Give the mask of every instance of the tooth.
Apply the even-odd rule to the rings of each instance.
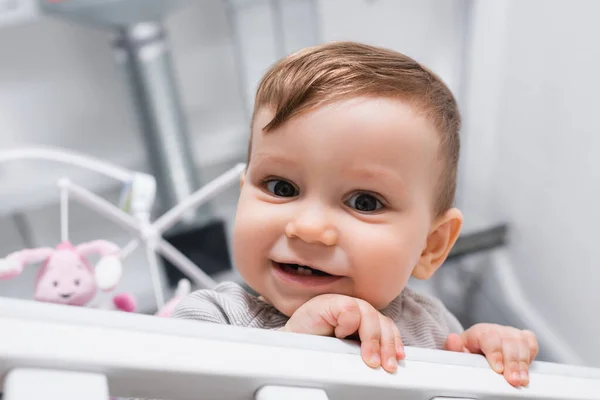
[[[306,275],[310,275],[312,274],[312,270],[305,268],[300,266],[299,268],[298,266],[298,273],[301,274]]]

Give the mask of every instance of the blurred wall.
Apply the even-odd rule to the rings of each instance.
[[[535,312],[524,319],[545,332],[547,327],[563,344],[565,356],[569,353],[586,364],[600,366],[600,323],[596,315],[600,307],[597,229],[600,217],[596,201],[600,188],[600,169],[598,154],[600,150],[600,123],[597,117],[600,59],[600,48],[596,45],[600,32],[597,17],[600,13],[600,3],[594,0],[568,1],[559,0],[537,1],[512,1],[477,3],[472,30],[471,52],[468,64],[468,98],[462,178],[463,208],[467,217],[476,215],[494,219],[505,219],[511,224],[510,245],[505,261],[527,301]],[[488,298],[494,303],[503,294],[491,291]],[[481,314],[490,316],[490,308],[486,308]],[[488,282],[487,286],[493,288],[498,282]]]
[[[461,93],[461,78],[465,45],[465,19],[468,8],[468,1],[460,0],[439,1],[435,0],[422,0],[418,1],[408,0],[319,0],[319,8],[321,37],[323,41],[336,40],[354,40],[374,45],[387,47],[401,52],[423,63],[440,75],[459,98]]]

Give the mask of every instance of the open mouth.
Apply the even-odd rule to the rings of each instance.
[[[330,285],[343,278],[342,276],[334,275],[328,273],[310,266],[291,263],[280,263],[272,260],[273,271],[276,277],[283,282],[295,285],[300,285],[304,287],[313,287],[326,285]]]
[[[293,274],[308,276],[320,276],[324,277],[329,276],[334,276],[323,271],[309,267],[310,266],[296,264],[276,263],[278,267],[288,273]]]

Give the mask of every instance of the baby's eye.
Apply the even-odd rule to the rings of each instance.
[[[266,182],[266,187],[268,191],[274,194],[279,197],[292,197],[298,195],[298,191],[293,184],[284,180],[277,179],[273,179]]]
[[[350,198],[346,203],[350,207],[362,212],[370,212],[375,211],[383,207],[383,205],[377,198],[372,195],[364,193],[357,193]]]

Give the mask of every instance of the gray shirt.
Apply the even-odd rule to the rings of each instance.
[[[182,301],[174,312],[172,317],[177,318],[254,328],[271,329],[279,329],[286,324],[288,317],[281,313],[271,305],[252,295],[239,285],[231,282],[225,282],[210,290],[199,290],[192,293]],[[422,295],[407,287],[383,310],[379,310],[382,314],[391,318],[399,328],[404,346],[408,346],[437,349],[442,349],[449,333],[459,333],[463,331],[461,324],[445,307],[439,300]]]

